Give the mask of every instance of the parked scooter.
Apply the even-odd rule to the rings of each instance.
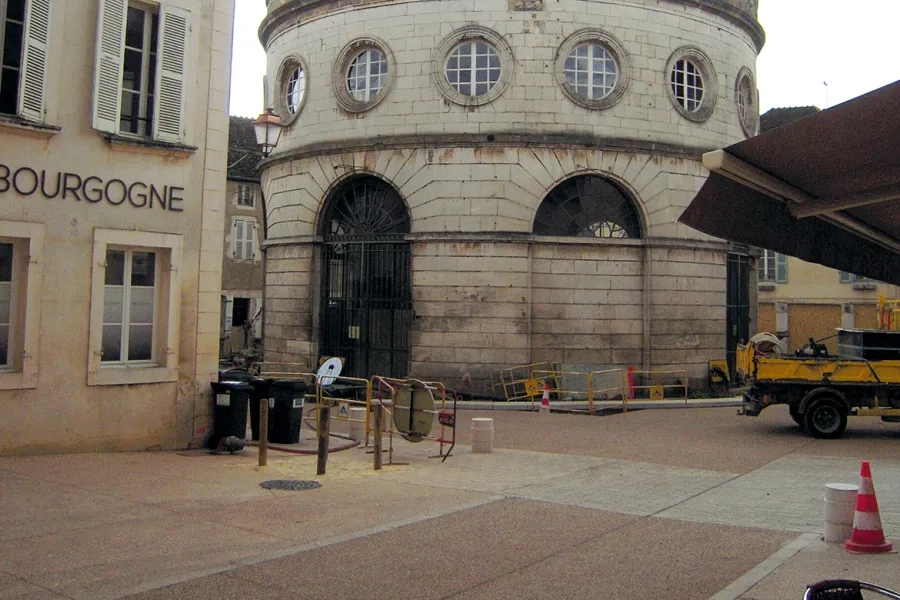
[[[874,596],[871,594],[863,596],[863,591],[871,592],[880,597],[884,597],[896,600],[900,600],[900,593],[871,583],[853,580],[824,580],[808,586],[803,600],[863,600]]]

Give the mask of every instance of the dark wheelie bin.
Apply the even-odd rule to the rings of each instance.
[[[254,376],[246,370],[237,368],[229,368],[225,369],[218,370],[218,382],[231,381],[249,382]]]
[[[215,449],[222,438],[232,436],[242,439],[246,438],[247,415],[249,396],[252,389],[247,383],[236,381],[225,381],[223,382],[212,382],[214,413],[213,418],[213,432],[209,441],[209,447]]]
[[[269,432],[269,441],[275,443],[282,443],[287,444],[299,442],[302,419],[302,414],[305,396],[308,386],[305,382],[285,380],[273,380],[270,385],[270,390],[275,402],[269,413],[269,421],[271,428]]]
[[[268,401],[272,396],[271,387],[272,379],[255,378],[249,381],[249,385],[253,388],[250,394],[250,410],[251,438],[254,442],[259,440],[259,433],[260,401]],[[270,415],[268,422],[269,439],[271,439],[271,434],[273,421]],[[270,411],[273,407],[274,402],[270,402]]]

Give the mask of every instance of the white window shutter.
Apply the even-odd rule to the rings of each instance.
[[[248,228],[247,237],[247,244],[248,250],[247,257],[250,259],[255,259],[256,231],[256,223],[247,221]]]
[[[776,256],[776,283],[787,283],[787,268],[788,266],[787,255],[779,253]]]
[[[187,75],[187,57],[190,38],[190,12],[183,9],[162,5],[160,15],[159,48],[157,68],[153,130],[153,136],[155,140],[176,143],[184,140],[184,118]]]
[[[233,310],[233,296],[222,296],[222,337],[225,338],[230,336]]]
[[[233,246],[233,250],[232,254],[235,259],[243,259],[243,221],[237,219],[234,223]]]
[[[23,55],[22,64],[22,80],[18,103],[18,114],[22,118],[43,123],[44,112],[45,87],[50,24],[51,0],[30,0],[26,5]]]
[[[253,330],[252,334],[254,338],[262,338],[262,316],[261,314],[262,304],[261,300],[255,298],[250,300],[250,317],[253,321]]]
[[[123,71],[125,30],[127,13],[127,0],[98,0],[98,18],[93,99],[93,127],[98,130],[114,134],[119,132],[121,90]]]

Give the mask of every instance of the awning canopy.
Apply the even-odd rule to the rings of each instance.
[[[881,89],[726,148],[705,154],[702,161],[712,173],[679,221],[708,234],[735,242],[759,247],[900,286],[900,80]]]

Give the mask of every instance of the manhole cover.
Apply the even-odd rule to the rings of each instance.
[[[305,480],[272,480],[263,482],[259,485],[265,489],[291,491],[300,491],[316,489],[321,487],[321,484],[315,481]]]

